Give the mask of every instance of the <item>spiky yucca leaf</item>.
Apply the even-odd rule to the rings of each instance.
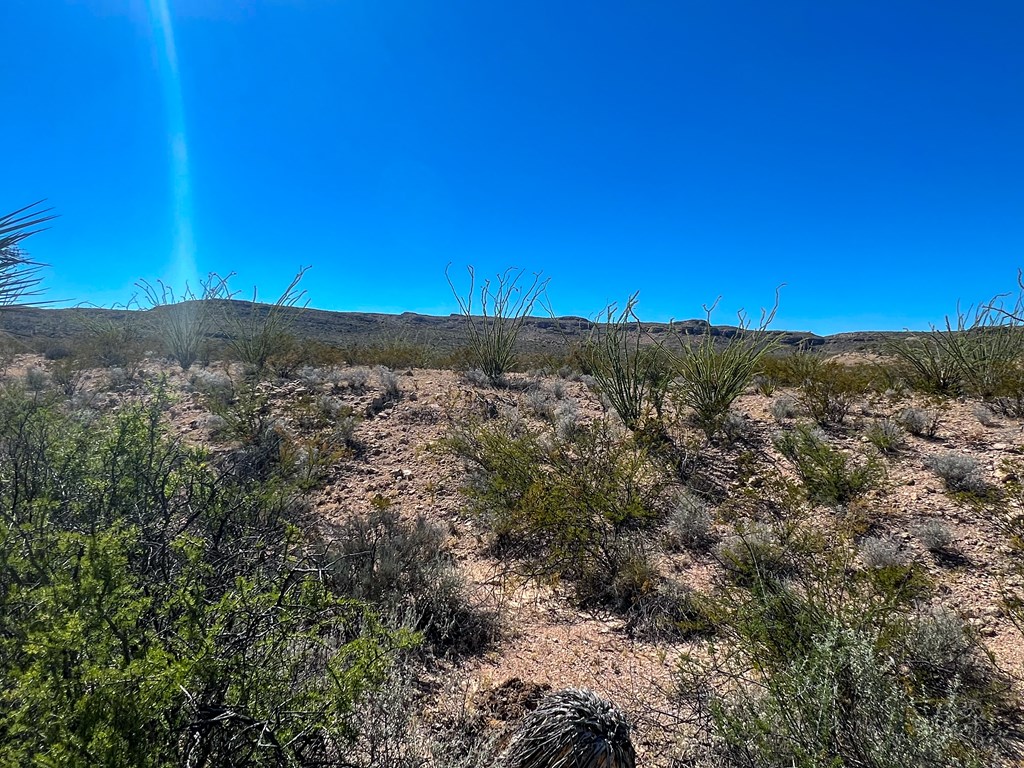
[[[41,281],[38,272],[44,265],[31,259],[19,246],[23,240],[39,231],[38,225],[53,219],[55,215],[49,214],[50,209],[40,209],[41,200],[30,205],[5,215],[0,215],[0,307],[7,307],[25,303],[26,298],[38,295],[39,291],[37,287]]]

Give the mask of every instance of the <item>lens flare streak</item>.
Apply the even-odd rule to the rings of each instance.
[[[178,285],[196,278],[195,249],[192,224],[192,204],[184,103],[172,22],[167,0],[148,0],[150,22],[153,28],[167,121],[174,224],[173,271],[172,280]]]

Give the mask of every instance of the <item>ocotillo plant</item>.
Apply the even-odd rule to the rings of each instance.
[[[526,271],[509,268],[497,276],[496,283],[485,279],[479,291],[479,316],[474,314],[474,296],[476,292],[476,275],[472,266],[468,267],[470,286],[465,295],[460,293],[449,274],[450,264],[444,273],[463,317],[467,320],[469,349],[471,360],[494,384],[500,383],[516,362],[516,348],[520,332],[536,304],[543,304],[548,280],[535,273],[531,282],[522,281]]]

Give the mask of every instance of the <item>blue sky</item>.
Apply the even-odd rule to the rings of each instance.
[[[776,327],[821,332],[925,326],[965,303],[1011,289],[1024,259],[1024,8],[1020,1],[887,0],[603,2],[396,2],[367,0],[4,0],[0,5],[0,90],[5,96],[0,212],[46,197],[62,217],[24,245],[46,263],[47,298],[110,304],[130,298],[134,281],[236,271],[235,285],[273,298],[301,265],[313,265],[303,283],[314,306],[329,310],[448,313],[458,309],[443,277],[446,263],[491,275],[510,265],[545,271],[556,313],[590,315],[638,290],[640,315],[651,320],[700,316],[702,304],[724,296],[716,320],[729,323],[740,306],[755,311],[785,282]]]

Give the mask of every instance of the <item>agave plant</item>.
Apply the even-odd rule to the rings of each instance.
[[[547,696],[534,711],[527,716],[511,741],[502,763],[503,768],[634,768],[636,759],[630,736],[630,726],[624,714],[615,706],[585,689],[567,689]]]
[[[38,226],[56,217],[49,213],[52,209],[40,207],[42,200],[5,215],[0,215],[0,307],[8,307],[26,303],[26,299],[39,294],[38,286],[41,280],[38,272],[44,265],[30,258],[19,246],[23,240],[39,231]]]

